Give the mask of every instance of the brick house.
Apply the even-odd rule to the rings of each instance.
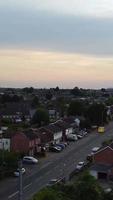
[[[40,147],[39,149],[40,144],[40,140],[35,133],[34,133],[30,130],[23,132],[18,132],[13,135],[13,137],[11,137],[11,151],[19,153],[22,153],[26,155],[32,155],[32,156],[40,151]]]
[[[41,146],[46,146],[46,147],[51,143],[52,143],[54,139],[52,131],[48,130],[46,127],[43,127],[39,128],[34,130],[34,131],[36,134],[40,139]]]
[[[101,149],[93,155],[93,164],[90,169],[90,174],[92,175],[97,179],[111,179],[113,176],[113,144],[109,145],[111,146],[106,146],[106,147]]]

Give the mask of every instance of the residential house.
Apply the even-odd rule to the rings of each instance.
[[[34,134],[32,130],[28,130],[23,132],[18,132],[13,135],[13,137],[11,137],[11,149],[13,152],[22,153],[28,155],[33,155],[39,152],[40,150],[40,137],[39,139],[35,133]]]
[[[9,119],[13,121],[13,122],[17,122],[17,123],[22,121],[23,119],[28,121],[28,119],[29,121],[31,117],[30,114],[30,108],[28,104],[24,103],[7,103],[1,107],[0,112],[0,118],[3,119]]]
[[[93,155],[93,164],[91,168],[90,169],[90,174],[94,176],[95,178],[100,179],[109,179],[113,178],[113,142],[110,146],[106,146],[106,147],[101,149]]]
[[[32,129],[40,139],[41,146],[45,146],[48,147],[50,143],[52,143],[54,141],[53,132],[50,130],[44,127],[43,127],[36,129]]]
[[[78,130],[78,125],[76,121],[76,118],[72,116],[64,118],[63,117],[63,121],[64,121],[70,125],[70,127],[68,131],[68,134],[72,134],[73,133],[77,130]]]
[[[62,139],[63,133],[61,128],[54,123],[51,124],[47,125],[49,126],[45,126],[46,129],[52,132],[53,136],[53,142],[56,143],[60,143],[58,142],[62,141]]]
[[[0,150],[6,150],[10,152],[10,138],[8,138],[2,137],[4,138],[0,138]]]
[[[62,140],[65,141],[67,136],[68,135],[73,133],[73,127],[71,126],[72,125],[62,120],[59,120],[54,123],[54,124],[59,127],[62,131],[63,136],[62,134]]]

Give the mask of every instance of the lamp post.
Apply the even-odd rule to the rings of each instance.
[[[23,200],[23,191],[22,178],[22,160],[20,159],[18,163],[19,171],[19,199],[17,200]]]

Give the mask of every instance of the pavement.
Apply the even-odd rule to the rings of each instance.
[[[81,139],[76,142],[71,142],[69,146],[59,153],[48,153],[47,157],[40,159],[38,164],[30,166],[32,165],[27,166],[26,174],[23,177],[23,199],[21,200],[28,200],[38,191],[42,188],[48,183],[50,179],[55,178],[61,177],[61,176],[65,175],[67,179],[69,178],[69,174],[74,170],[77,163],[86,159],[86,156],[90,153],[92,148],[96,146],[101,146],[102,142],[113,137],[113,122],[110,122],[106,127],[106,132],[103,134],[99,134],[96,132],[89,133],[88,136],[85,137]],[[19,182],[18,178],[11,177],[13,178],[10,178],[0,182],[0,199],[3,200],[18,200],[18,196],[19,190],[18,191],[19,186]]]

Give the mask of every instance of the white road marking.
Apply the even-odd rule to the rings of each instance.
[[[16,192],[8,196],[8,199],[10,199],[17,195],[19,192],[20,191],[16,191]],[[32,185],[32,183],[31,183],[27,185],[23,188],[25,190],[26,189]]]
[[[10,199],[17,195],[19,192],[20,191],[16,191],[16,192],[12,194],[9,196],[8,195],[8,199]]]
[[[32,183],[31,183],[27,185],[23,188],[25,190],[26,189],[32,185]]]

